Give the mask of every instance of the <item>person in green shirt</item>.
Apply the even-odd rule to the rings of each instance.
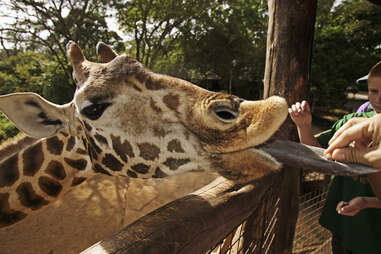
[[[377,114],[370,118],[352,119],[339,129],[331,139],[328,147],[325,152],[327,156],[337,161],[360,163],[374,167],[381,170],[381,114]],[[357,197],[348,202],[341,201],[337,207],[337,211],[339,214],[351,216],[355,215],[360,211],[366,208],[381,208],[381,174],[376,173],[369,176],[368,179],[375,193],[376,197]],[[370,144],[372,145],[359,146],[356,148],[348,146],[354,142],[366,144]]]
[[[367,204],[370,197],[372,204],[379,202],[371,185],[366,178],[353,179],[352,177],[339,176],[335,176],[330,186],[326,202],[321,216],[319,220],[320,224],[332,232],[332,254],[381,254],[381,209],[363,209],[374,206]],[[371,104],[375,111],[364,113],[353,113],[345,116],[334,124],[330,131],[316,138],[312,135],[312,118],[309,105],[306,101],[294,103],[289,109],[289,113],[291,118],[297,127],[300,142],[304,144],[320,147],[328,147],[329,140],[333,137],[336,132],[351,119],[357,119],[358,117],[367,118],[374,116],[377,113],[381,113],[381,61],[370,69],[368,76],[368,96]],[[357,212],[351,216],[342,216],[343,208],[349,205],[350,208],[357,207]],[[363,144],[357,143],[353,143],[354,146],[362,146]],[[373,180],[373,176],[368,178]]]

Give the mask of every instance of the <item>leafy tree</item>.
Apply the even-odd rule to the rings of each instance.
[[[12,122],[9,121],[4,115],[5,114],[0,113],[0,143],[8,138],[16,136],[19,132],[19,131]]]
[[[180,33],[179,28],[198,19],[200,14],[216,6],[218,1],[214,0],[152,0],[114,0],[111,5],[117,10],[117,18],[121,28],[125,32],[130,35],[130,39],[129,43],[133,47],[129,50],[135,54],[135,58],[147,66],[151,67],[159,57],[170,53],[173,49]]]
[[[320,105],[329,105],[329,107],[342,107],[346,100],[345,95],[345,90],[348,86],[353,84],[356,79],[368,73],[369,69],[381,58],[381,48],[378,34],[381,29],[381,9],[365,0],[352,0],[350,1],[344,1],[334,9],[331,2],[325,6],[324,11],[318,13],[315,35],[312,64],[311,79],[312,89],[314,92],[316,102]]]
[[[67,91],[73,92],[73,84],[71,71],[66,54],[66,45],[69,40],[73,40],[80,44],[86,55],[93,60],[96,56],[95,47],[98,41],[102,41],[114,45],[116,49],[123,50],[123,44],[116,32],[108,31],[106,20],[107,1],[98,0],[94,1],[86,0],[87,1],[65,0],[51,1],[29,0],[9,0],[0,4],[0,8],[10,10],[16,15],[9,24],[4,24],[0,30],[0,44],[2,43],[4,51],[9,56],[21,51],[38,51],[47,55],[52,60],[59,64],[48,71],[54,71],[47,74],[52,82],[51,87],[58,88],[54,84],[60,84],[58,92],[49,90],[49,86],[45,86],[44,91],[52,96],[55,92],[55,101],[67,101]],[[14,47],[14,50],[9,50],[4,43],[5,40]],[[62,93],[63,97],[59,98]]]
[[[33,52],[21,52],[16,55],[5,58],[0,62],[0,95],[18,92],[34,92],[39,94],[51,101],[56,103],[61,104],[71,101],[74,90],[74,86],[68,86],[65,74],[59,64],[47,58],[44,54]],[[0,114],[0,140],[16,135],[18,131],[15,126],[6,119],[4,115]]]
[[[213,10],[208,10],[202,13],[201,18],[196,20],[179,29],[182,31],[181,41],[182,39],[181,47],[184,53],[184,67],[195,70],[202,74],[209,73],[213,73],[219,78],[217,86],[208,86],[209,89],[216,90],[224,90],[238,95],[245,98],[254,99],[261,97],[263,75],[264,71],[266,38],[267,32],[267,7],[263,1],[255,0],[247,1],[243,0],[230,1],[214,6]]]
[[[29,92],[41,93],[45,81],[43,74],[46,69],[45,67],[51,62],[45,57],[40,53],[30,52],[22,52],[16,55],[6,58],[0,62],[0,84],[2,84],[0,87],[0,94],[4,94],[16,92],[31,91]]]
[[[206,1],[192,0],[185,1],[171,0],[118,0],[113,2],[113,6],[118,10],[117,16],[120,26],[130,37],[131,52],[135,54],[135,57],[146,65],[156,70],[187,79],[208,87],[209,89],[229,91],[229,84],[233,84],[233,93],[251,98],[259,96],[263,75],[267,27],[266,5],[262,0],[210,0]],[[214,85],[209,84],[212,76]]]

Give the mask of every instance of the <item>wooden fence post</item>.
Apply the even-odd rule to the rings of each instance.
[[[303,99],[308,99],[308,84],[310,68],[311,56],[317,1],[315,0],[291,0],[287,1],[275,0],[268,0],[269,18],[266,59],[266,65],[264,79],[264,98],[273,95],[278,95],[286,98],[289,104],[292,104]],[[293,238],[297,216],[298,193],[299,189],[300,170],[295,169],[283,168],[283,181],[281,186],[281,190],[277,228],[277,233],[274,239],[275,248],[273,253],[291,253]],[[293,140],[297,139],[294,125],[289,118],[281,128],[278,134],[278,138]]]

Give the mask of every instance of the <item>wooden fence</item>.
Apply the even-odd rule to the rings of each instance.
[[[279,171],[245,185],[235,185],[221,176],[208,185],[193,193],[172,202],[154,211],[128,226],[117,234],[99,242],[82,253],[153,253],[157,254],[180,253],[212,253],[223,240],[232,241],[237,228],[241,226],[242,237],[238,246],[241,253],[275,253],[270,250],[283,247],[276,244],[277,240],[276,230],[280,225],[277,218],[279,214],[278,209],[282,173]],[[225,245],[225,249],[231,249],[231,243],[229,246]]]

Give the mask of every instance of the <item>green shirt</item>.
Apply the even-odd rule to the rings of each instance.
[[[321,225],[336,234],[342,237],[345,248],[357,254],[381,254],[381,209],[365,209],[354,216],[347,216],[339,215],[336,211],[336,207],[339,201],[349,201],[355,197],[360,196],[375,196],[369,183],[360,182],[360,180],[354,180],[354,178],[345,176],[335,176],[331,184],[323,211],[319,221]],[[337,130],[349,120],[354,117],[372,117],[376,112],[368,112],[366,113],[354,113],[345,116],[334,124],[330,132],[318,138],[319,143],[326,148],[329,140]]]

